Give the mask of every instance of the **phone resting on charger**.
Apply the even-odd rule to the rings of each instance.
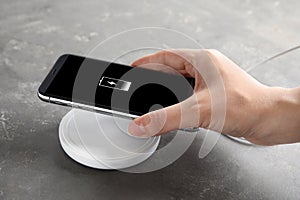
[[[137,67],[135,67],[69,54],[66,54],[59,57],[50,71],[38,89],[38,96],[41,100],[52,103],[108,114],[116,115],[123,117],[135,118],[147,113],[152,109],[154,105],[161,105],[158,107],[166,107],[185,100],[193,94],[194,83],[195,79]]]

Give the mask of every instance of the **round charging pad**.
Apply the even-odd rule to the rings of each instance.
[[[144,161],[154,153],[160,141],[160,137],[138,138],[131,136],[127,133],[128,124],[132,121],[128,119],[119,118],[115,117],[77,109],[73,109],[64,116],[59,125],[59,140],[64,151],[74,160],[86,166],[99,169],[118,169],[127,168],[138,164]]]

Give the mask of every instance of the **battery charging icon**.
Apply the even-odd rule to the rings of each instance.
[[[99,82],[99,86],[115,89],[126,91],[128,91],[130,87],[131,83],[131,82],[113,78],[102,76],[102,77]]]

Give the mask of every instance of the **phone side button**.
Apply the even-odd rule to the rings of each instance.
[[[73,106],[71,102],[66,102],[68,101],[60,100],[55,98],[51,98],[50,96],[50,103],[52,100],[53,103],[66,106]]]

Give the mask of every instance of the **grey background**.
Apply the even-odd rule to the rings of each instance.
[[[205,47],[218,49],[246,69],[274,54],[300,43],[300,2],[296,0],[280,1],[240,1],[236,0],[224,1],[124,1],[103,1],[89,0],[71,1],[19,0],[13,1],[1,0],[0,13],[0,199],[297,199],[300,195],[300,144],[285,145],[270,147],[259,147],[243,146],[222,136],[213,150],[205,159],[198,159],[198,152],[204,135],[199,135],[187,152],[178,160],[171,165],[161,170],[145,174],[132,174],[115,171],[104,171],[91,169],[76,163],[66,156],[60,146],[58,138],[58,126],[62,117],[69,109],[41,102],[36,96],[38,86],[58,56],[66,52],[80,54],[84,54],[96,44],[112,35],[128,29],[146,26],[158,26],[177,30],[191,36]],[[298,51],[257,68],[251,72],[258,80],[270,85],[291,87],[300,85],[299,71],[300,52]]]

